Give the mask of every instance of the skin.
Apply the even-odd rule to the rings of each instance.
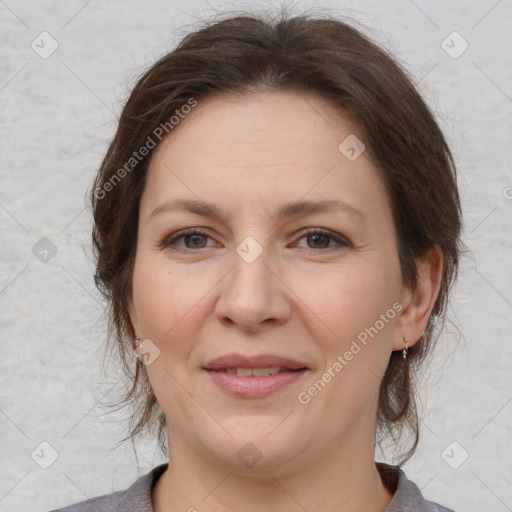
[[[417,288],[411,292],[402,282],[390,205],[377,170],[363,153],[351,162],[337,149],[341,141],[358,130],[347,115],[320,96],[281,90],[262,92],[243,97],[221,94],[202,100],[154,152],[140,206],[139,230],[130,312],[134,331],[160,349],[160,354],[147,368],[149,380],[168,422],[170,465],[154,487],[152,498],[154,512],[174,510],[244,511],[384,511],[393,496],[383,485],[374,463],[374,440],[379,385],[392,350],[403,350],[405,336],[410,346],[421,337],[439,290],[443,257],[436,248],[417,262],[420,276]],[[228,353],[255,354],[269,353],[301,360],[310,368],[299,381],[263,398],[252,399],[230,396],[218,388],[200,367],[214,358]],[[403,308],[306,406],[297,400],[298,393],[308,389],[349,347],[358,334],[376,322],[397,301]],[[274,215],[282,204],[299,200],[341,200],[360,210],[364,217],[343,210],[295,215],[278,222]],[[222,211],[222,218],[204,216],[182,210],[165,211],[150,217],[154,209],[167,201],[182,198],[212,202]],[[249,264],[235,250],[248,235],[256,239],[263,252]],[[250,441],[263,455],[254,467],[246,467],[236,453]],[[201,228],[207,235],[178,239],[166,247],[165,242],[185,228]],[[305,228],[325,228],[342,239],[304,234]]]

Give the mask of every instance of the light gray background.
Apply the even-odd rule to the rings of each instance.
[[[150,439],[138,446],[139,468],[129,442],[114,448],[124,434],[125,413],[109,414],[103,404],[120,396],[122,386],[116,368],[101,369],[105,332],[102,303],[94,286],[90,239],[91,220],[83,199],[114,131],[120,109],[139,73],[195,27],[196,21],[218,11],[248,7],[250,2],[162,1],[40,1],[0,0],[1,46],[0,79],[0,224],[2,229],[0,287],[2,348],[0,360],[0,511],[45,511],[128,486],[139,476],[163,461]],[[510,373],[512,292],[511,249],[512,188],[511,161],[512,67],[511,63],[512,1],[451,2],[398,0],[383,2],[294,2],[296,13],[314,5],[332,9],[330,13],[354,17],[367,27],[369,35],[388,47],[411,72],[444,129],[458,162],[465,221],[464,240],[473,255],[464,259],[448,326],[423,388],[421,446],[405,468],[407,475],[421,487],[426,497],[462,512],[512,510],[511,465],[512,390]],[[440,45],[455,30],[470,44],[467,50],[455,60]],[[45,60],[30,45],[48,31],[60,47]],[[44,236],[57,247],[57,253],[45,263],[34,254],[33,247]],[[51,449],[41,442],[48,442],[59,456],[46,470],[37,465],[51,462]],[[457,52],[462,41],[447,39]],[[456,470],[446,464],[459,465],[466,453],[470,456]],[[197,510],[207,510],[198,499]]]

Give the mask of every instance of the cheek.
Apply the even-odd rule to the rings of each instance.
[[[136,259],[133,278],[133,297],[140,331],[143,336],[151,339],[158,343],[163,332],[172,328],[179,318],[179,305],[178,294],[173,293],[168,283],[170,277],[160,263],[154,258],[144,255]]]
[[[202,323],[197,320],[199,315],[204,314],[204,301],[201,300],[212,286],[207,286],[207,279],[204,273],[196,276],[187,274],[185,270],[171,269],[162,261],[150,255],[145,255],[136,262],[133,278],[133,293],[138,322],[138,327],[142,336],[151,340],[159,348],[159,356],[146,369],[151,386],[159,403],[164,410],[186,410],[191,407],[188,395],[180,383],[187,382],[187,365]],[[173,424],[173,415],[167,415],[169,423]],[[199,415],[199,410],[193,412]]]
[[[305,272],[290,278],[295,292],[317,317],[318,323],[326,333],[325,339],[330,341],[331,349],[342,348],[345,343],[356,337],[359,333],[372,326],[391,308],[399,295],[399,289],[398,268],[387,267],[388,271],[384,272],[382,267],[362,262],[346,265],[313,275]],[[396,316],[393,309],[385,318],[384,326],[379,321],[377,327],[387,334],[390,329],[391,321]]]
[[[281,278],[293,292],[289,297],[294,306],[295,322],[303,322],[306,330],[313,330],[318,343],[323,339],[328,346],[323,347],[327,355],[334,350],[342,349],[345,344],[367,328],[371,327],[392,305],[398,294],[398,266],[391,261],[385,266],[372,261],[373,255],[338,265],[315,270],[308,266],[297,268],[281,268]],[[200,330],[204,317],[212,314],[212,290],[223,274],[222,269],[214,268],[191,271],[182,265],[178,268],[163,262],[159,255],[147,255],[136,261],[133,281],[134,299],[140,330],[143,335],[178,351],[187,348],[187,339],[191,340]],[[290,294],[285,288],[281,293]],[[178,338],[181,343],[173,343]]]
[[[133,293],[139,328],[143,336],[152,339],[159,347],[161,351],[168,351],[172,350],[173,356],[179,360],[181,355],[190,352],[192,340],[201,326],[197,318],[205,313],[204,309],[207,301],[207,296],[213,285],[207,272],[188,272],[185,267],[176,268],[169,265],[158,255],[144,255],[136,262],[133,279]]]
[[[373,265],[354,265],[328,275],[316,282],[321,285],[308,295],[305,287],[301,292],[301,296],[306,297],[312,309],[320,319],[318,330],[312,334],[318,349],[323,355],[324,366],[310,383],[316,388],[311,390],[311,396],[319,413],[328,409],[335,419],[338,411],[343,410],[352,418],[358,417],[362,408],[375,405],[380,381],[386,369],[391,351],[392,340],[400,306],[397,300],[400,280],[398,266],[389,265],[387,273],[383,273],[383,269]],[[324,392],[323,384],[315,381],[320,377],[326,383]]]
[[[308,296],[305,289],[301,292],[303,297],[307,297],[311,308],[320,319],[318,329],[311,333],[318,350],[323,354],[323,365],[302,390],[299,400],[301,404],[308,403],[310,414],[323,417],[333,425],[348,424],[364,416],[363,411],[376,407],[380,382],[388,363],[391,350],[391,344],[399,309],[392,276],[383,276],[382,272],[371,272],[369,267],[365,267],[365,272],[359,271],[354,267],[351,271],[335,273],[322,279],[320,288]]]

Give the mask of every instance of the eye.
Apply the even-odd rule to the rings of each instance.
[[[167,238],[162,244],[163,247],[180,252],[187,252],[192,251],[195,249],[202,249],[207,247],[206,242],[209,237],[206,233],[196,228],[192,228],[178,233]],[[185,247],[177,245],[177,242],[183,240]]]
[[[319,228],[311,228],[306,231],[300,239],[301,240],[306,238],[308,245],[305,249],[323,249],[334,250],[349,246],[351,245],[346,238],[333,232]],[[335,242],[332,244],[329,242]],[[337,243],[338,247],[335,247]]]
[[[184,253],[189,253],[199,249],[204,249],[215,245],[207,245],[207,240],[212,238],[208,234],[197,228],[191,228],[172,235],[164,240],[161,245],[163,248]],[[303,232],[302,237],[298,240],[306,239],[308,245],[305,249],[313,250],[317,249],[328,250],[338,250],[344,247],[350,246],[350,242],[344,237],[336,233],[320,228],[311,228]],[[178,243],[183,242],[184,246]]]

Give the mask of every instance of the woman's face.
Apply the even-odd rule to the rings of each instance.
[[[274,90],[241,98],[222,94],[202,101],[173,130],[153,154],[141,203],[131,311],[133,327],[144,341],[143,350],[152,354],[147,360],[147,370],[153,390],[168,421],[171,452],[192,454],[234,466],[289,469],[334,455],[372,451],[379,386],[392,350],[403,347],[400,311],[411,295],[402,283],[390,205],[378,173],[357,144],[355,125],[328,101],[316,95]],[[261,368],[253,375],[246,366]],[[241,360],[222,359],[239,355]]]

